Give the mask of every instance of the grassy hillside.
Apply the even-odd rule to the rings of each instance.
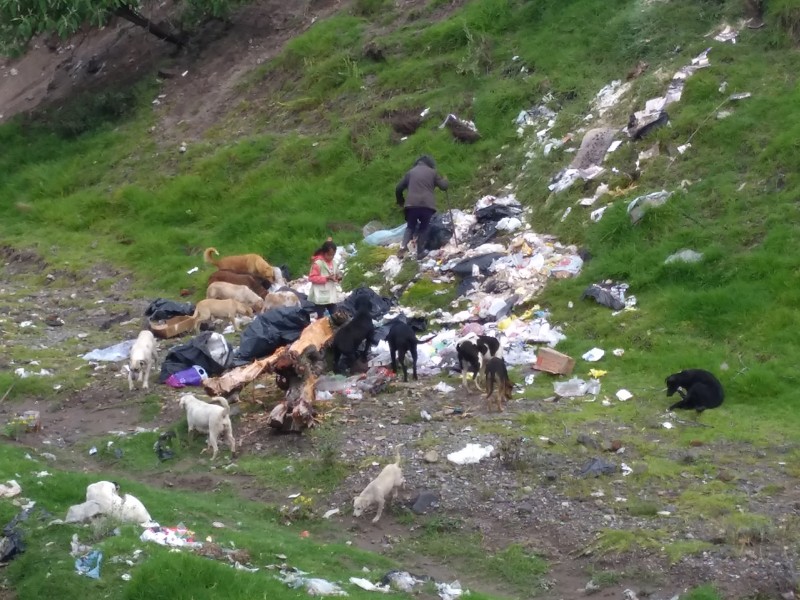
[[[532,437],[606,418],[625,431],[631,449],[653,458],[650,473],[627,478],[631,490],[652,480],[684,490],[684,473],[703,478],[717,466],[701,461],[691,468],[663,458],[667,450],[699,444],[744,442],[782,451],[788,477],[799,477],[796,440],[800,419],[795,333],[800,323],[800,260],[798,226],[800,103],[798,40],[800,0],[767,1],[766,28],[742,31],[735,45],[714,42],[707,35],[724,22],[736,23],[744,9],[737,0],[473,0],[442,21],[448,3],[436,0],[410,14],[400,12],[390,0],[357,0],[350,9],[321,22],[290,42],[280,56],[250,73],[240,88],[240,102],[200,140],[187,140],[187,152],[161,141],[150,103],[160,89],[149,81],[0,126],[0,239],[4,244],[34,248],[60,269],[103,261],[130,269],[140,295],[175,296],[181,287],[203,287],[204,274],[186,275],[207,245],[226,253],[259,252],[274,264],[288,263],[295,275],[307,269],[310,252],[329,234],[339,242],[359,241],[361,226],[374,218],[395,226],[402,219],[393,199],[394,184],[420,153],[432,154],[450,181],[452,204],[469,208],[480,195],[514,182],[518,198],[532,209],[533,229],[585,247],[592,255],[579,278],[552,282],[539,299],[568,337],[558,349],[577,357],[594,346],[625,349],[624,357],[604,363],[603,394],[627,387],[637,399],[609,411],[598,402],[549,420],[534,412],[515,422],[516,434]],[[647,98],[663,94],[671,74],[709,46],[711,66],[688,79],[681,101],[669,108],[671,122],[646,142],[623,144],[605,163],[619,171],[601,180],[626,190],[595,224],[575,201],[594,192],[594,183],[551,196],[547,184],[575,156],[559,148],[525,167],[525,141],[516,137],[516,114],[544,101],[559,114],[551,135],[561,137],[594,125],[584,120],[598,90],[645,60],[650,66],[605,120],[620,129]],[[335,545],[306,548],[274,513],[248,505],[254,511],[231,537],[269,561],[275,552],[305,557],[298,565],[328,579],[346,575],[369,563],[376,571],[391,566],[388,561]],[[658,421],[666,405],[661,384],[667,373],[698,366],[718,373],[727,391],[726,408],[701,417],[710,427],[662,432]],[[214,597],[204,576],[225,579],[235,597],[279,596],[283,586],[266,577],[253,587],[249,575],[224,567],[186,581],[161,577],[161,565],[193,571],[197,559],[157,552],[128,588],[97,589],[119,598],[143,598],[151,592],[150,576],[180,597]],[[146,504],[184,506],[196,525],[240,508],[236,494],[171,494],[135,485]],[[638,311],[618,315],[579,296],[588,284],[609,278],[627,282],[638,299]],[[59,591],[52,578],[31,577],[29,569],[54,551],[37,549],[7,569],[22,599]],[[695,508],[701,497],[725,504],[725,519],[738,518],[740,498],[721,482],[710,495],[703,479],[674,502],[697,519],[710,517]],[[663,189],[675,192],[668,202],[632,226],[625,207],[635,196]],[[449,112],[475,121],[482,138],[473,145],[458,144],[439,125]],[[385,115],[398,110],[420,111],[429,106],[432,115],[406,140],[393,131]],[[666,257],[685,247],[704,253],[701,262],[664,264]],[[637,153],[655,143],[662,151],[632,180]],[[526,397],[544,398],[552,392],[552,380],[543,378],[525,390]],[[9,474],[27,464],[16,451],[1,449]],[[51,501],[60,510],[68,504],[59,488],[73,483],[58,474]],[[362,252],[354,280],[384,253]],[[628,429],[663,433],[663,440],[634,440]],[[125,530],[120,542],[119,554],[134,546],[133,532]],[[380,50],[384,61],[364,57],[367,43]],[[751,97],[733,104],[725,99],[735,92],[751,92]],[[714,590],[701,588],[694,598],[716,598]],[[689,140],[692,146],[681,155],[674,149]],[[64,575],[73,568],[69,560],[58,565]],[[46,393],[29,380],[31,394]],[[797,550],[796,534],[785,543]],[[69,535],[56,538],[62,550]],[[2,505],[4,519],[15,512]],[[575,374],[586,377],[586,363]]]

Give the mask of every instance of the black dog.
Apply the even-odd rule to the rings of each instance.
[[[487,406],[490,410],[492,406],[492,397],[499,413],[503,411],[503,399],[508,400],[512,399],[513,384],[509,378],[506,365],[502,357],[492,357],[487,360],[485,364],[485,373],[487,384]],[[495,392],[495,386],[497,386],[497,390]]]
[[[459,365],[462,377],[462,387],[467,388],[466,381],[466,376],[468,372],[473,372],[473,380],[478,390],[481,390],[478,381],[479,372],[485,374],[485,364],[488,359],[493,357],[502,355],[502,351],[499,340],[493,337],[485,335],[477,336],[476,342],[468,341],[459,343],[456,347]]]
[[[695,409],[698,415],[707,409],[712,409],[722,405],[724,398],[724,390],[718,379],[710,372],[700,369],[689,369],[671,375],[666,378],[667,392],[668,397],[678,392],[682,399],[669,407],[670,411],[677,409]]]
[[[418,340],[414,331],[411,326],[406,323],[398,322],[392,325],[386,338],[390,348],[391,364],[392,369],[396,374],[397,370],[397,360],[399,359],[400,365],[403,371],[403,381],[408,382],[408,374],[405,359],[406,352],[410,354],[412,359],[412,367],[413,379],[417,381],[417,344],[429,341],[433,338],[429,338],[422,340]]]
[[[332,344],[334,355],[334,372],[339,373],[340,360],[343,356],[347,363],[347,368],[351,369],[358,358],[360,346],[366,342],[362,355],[363,360],[367,360],[370,347],[373,345],[374,327],[371,315],[371,303],[369,299],[364,297],[358,297],[355,303],[355,314],[351,320],[336,331]]]

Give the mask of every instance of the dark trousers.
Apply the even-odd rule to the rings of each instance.
[[[316,312],[318,318],[322,318],[326,309],[330,313],[328,314],[333,315],[337,304],[315,304],[315,308]]]
[[[416,236],[417,240],[417,253],[423,255],[430,223],[435,213],[435,209],[423,207],[408,207],[404,209],[407,228],[403,242],[404,249],[410,241]]]

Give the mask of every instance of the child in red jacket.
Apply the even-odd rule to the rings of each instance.
[[[337,248],[334,242],[329,238],[314,254],[312,258],[312,266],[308,278],[312,285],[307,299],[316,305],[317,316],[321,318],[326,310],[332,314],[339,300],[340,294],[339,283],[342,279],[333,261]]]

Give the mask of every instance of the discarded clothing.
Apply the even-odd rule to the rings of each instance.
[[[625,293],[629,286],[624,283],[617,284],[611,283],[594,283],[585,289],[580,299],[589,298],[593,298],[597,303],[615,310],[623,310],[626,306],[626,302]]]
[[[154,321],[166,320],[173,317],[178,316],[192,315],[196,307],[191,303],[183,303],[160,298],[152,302],[145,311],[144,316]]]
[[[103,556],[102,552],[98,550],[93,550],[88,554],[75,560],[75,568],[78,573],[94,579],[100,579],[100,568]]]
[[[201,367],[211,376],[219,375],[229,367],[232,353],[232,348],[221,334],[207,331],[191,339],[188,343],[173,347],[168,353],[163,362],[159,378],[159,383],[165,383],[169,376],[197,365]]]
[[[309,315],[304,309],[297,307],[281,307],[271,309],[255,318],[242,333],[238,355],[238,359],[248,362],[271,355],[280,347],[290,344],[299,338],[302,332],[310,323]]]

